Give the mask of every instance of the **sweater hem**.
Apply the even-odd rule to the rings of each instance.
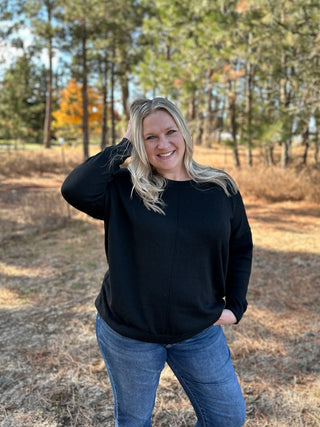
[[[122,336],[139,341],[153,343],[168,345],[169,344],[175,344],[184,341],[193,337],[200,333],[204,330],[213,325],[219,318],[221,314],[215,316],[213,320],[209,319],[196,329],[182,334],[177,335],[169,334],[155,334],[145,331],[134,328],[124,324],[119,324],[113,321],[108,317],[104,316],[104,313],[101,312],[96,303],[96,307],[98,312],[102,318],[112,330]]]

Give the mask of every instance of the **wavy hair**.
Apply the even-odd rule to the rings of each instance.
[[[162,199],[162,194],[167,184],[167,179],[158,173],[149,162],[145,148],[143,134],[143,122],[145,118],[151,114],[160,110],[167,112],[172,117],[184,138],[185,144],[184,165],[189,176],[195,183],[214,183],[218,185],[223,189],[227,196],[238,191],[238,187],[231,177],[225,172],[211,167],[202,165],[196,162],[193,158],[193,144],[191,135],[186,122],[182,114],[174,104],[165,98],[157,97],[153,99],[139,99],[133,102],[130,107],[131,135],[132,151],[131,156],[131,160],[128,166],[133,184],[133,188],[141,198],[147,209],[164,214],[163,208],[166,205]]]

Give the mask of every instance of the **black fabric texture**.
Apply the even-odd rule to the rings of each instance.
[[[62,186],[62,194],[71,205],[93,217],[104,221],[106,254],[109,268],[103,280],[102,287],[96,301],[96,306],[102,318],[119,334],[138,340],[168,344],[178,342],[192,337],[218,320],[224,307],[230,309],[239,322],[247,307],[246,295],[251,270],[252,248],[251,233],[240,192],[228,197],[220,186],[211,183],[201,184],[190,181],[173,181],[169,180],[163,194],[165,216],[147,209],[138,195],[132,189],[130,171],[119,167],[130,154],[130,142],[124,138],[120,144],[108,148],[89,159],[71,172]]]

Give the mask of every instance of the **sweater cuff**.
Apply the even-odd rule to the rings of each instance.
[[[235,316],[237,320],[235,323],[236,324],[238,324],[240,321],[243,315],[246,310],[247,306],[247,304],[246,303],[245,307],[239,308],[241,307],[235,307],[235,305],[229,304],[228,303],[225,305],[225,309],[227,309],[231,311]]]
[[[120,143],[115,146],[115,149],[118,155],[120,155],[123,159],[124,160],[129,157],[131,156],[132,149],[132,145],[131,142],[127,138],[123,138],[120,142]]]

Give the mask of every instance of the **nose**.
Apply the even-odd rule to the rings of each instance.
[[[168,137],[165,135],[160,135],[159,139],[158,140],[158,148],[164,149],[165,148],[169,147],[170,143],[169,144]]]

